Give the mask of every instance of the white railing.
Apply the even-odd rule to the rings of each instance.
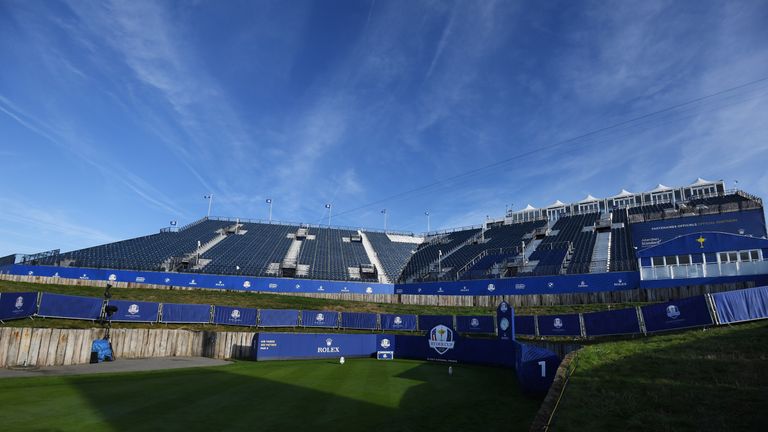
[[[715,277],[768,274],[768,261],[751,261],[727,263],[697,263],[685,265],[660,266],[652,267],[641,267],[641,280],[677,279],[685,279],[707,277]]]

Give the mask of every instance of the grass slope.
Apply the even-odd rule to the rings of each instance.
[[[360,431],[467,431],[526,430],[541,401],[522,396],[512,371],[503,369],[454,365],[454,375],[449,377],[445,365],[402,360],[385,362],[368,359],[350,359],[344,366],[327,360],[263,362],[241,362],[221,367],[106,375],[0,379],[0,406],[3,412],[2,429],[6,431],[29,430],[104,430],[123,431],[146,430],[182,431],[205,430],[251,430],[268,431],[299,430]]]
[[[578,354],[576,369],[570,380],[553,423],[552,431],[602,430],[707,431],[742,430],[763,430],[768,422],[768,374],[765,367],[768,359],[768,321],[728,327],[721,327],[588,346]]]

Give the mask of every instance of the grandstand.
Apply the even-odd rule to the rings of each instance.
[[[204,218],[178,230],[165,229],[156,234],[64,253],[43,253],[21,259],[24,264],[51,266],[198,273],[202,274],[306,278],[318,280],[405,283],[448,280],[487,279],[521,276],[565,275],[638,271],[637,250],[662,240],[642,238],[639,233],[650,224],[686,217],[684,226],[691,225],[690,221],[702,221],[707,227],[719,222],[703,221],[709,216],[763,209],[760,199],[742,191],[726,191],[723,183],[699,179],[690,185],[674,189],[660,184],[649,192],[634,193],[624,190],[612,197],[600,199],[590,195],[580,201],[569,204],[558,201],[544,208],[527,207],[474,227],[418,235],[347,228],[221,218]],[[749,233],[734,228],[734,234],[765,236],[765,222]]]

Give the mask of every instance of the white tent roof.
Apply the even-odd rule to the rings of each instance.
[[[559,200],[556,200],[555,202],[545,208],[550,208],[566,206],[564,205],[566,204]]]
[[[620,193],[609,198],[612,198],[610,199],[622,198],[631,196],[636,195],[624,189],[622,189]]]
[[[530,204],[528,204],[525,209],[522,210],[526,211],[535,210],[537,209]]]
[[[590,194],[588,194],[584,199],[578,202],[579,204],[588,203],[596,201],[598,201],[599,200]]]
[[[707,185],[715,184],[715,182],[709,181],[706,180],[699,177],[696,181],[688,186],[689,187],[693,187]]]
[[[657,192],[663,192],[670,191],[673,189],[669,187],[662,184],[658,184],[653,190],[650,191],[648,191],[652,193]]]

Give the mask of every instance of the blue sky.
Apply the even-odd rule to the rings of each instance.
[[[205,193],[214,193],[213,215],[266,219],[268,197],[274,200],[274,219],[312,223],[326,222],[325,202],[334,203],[334,226],[383,227],[382,208],[388,208],[389,228],[420,232],[426,229],[424,210],[430,210],[433,230],[481,223],[486,215],[501,216],[506,206],[544,206],[558,199],[570,203],[587,195],[610,196],[625,188],[634,192],[652,189],[657,183],[682,186],[699,177],[722,180],[768,198],[768,82],[764,81],[554,147],[567,139],[768,76],[768,3],[761,1],[686,2],[338,1],[57,2],[0,0],[0,255],[77,248],[152,233],[176,219],[182,225],[206,215]],[[415,192],[389,197],[509,158],[509,162]]]

